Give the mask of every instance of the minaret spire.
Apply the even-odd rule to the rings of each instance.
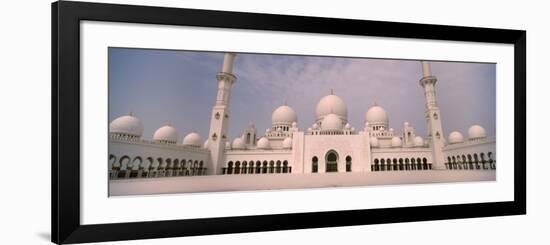
[[[435,95],[435,85],[437,81],[437,78],[431,74],[430,65],[427,61],[421,61],[422,66],[423,76],[420,81],[420,84],[424,89],[426,100],[426,108],[428,109],[433,108],[437,108],[437,103]]]
[[[422,69],[422,77],[419,82],[422,87],[423,87],[426,100],[426,110],[425,114],[428,131],[428,141],[432,149],[433,157],[433,164],[432,168],[439,169],[445,169],[443,153],[444,142],[440,112],[437,104],[435,87],[437,80],[437,78],[431,74],[430,65],[427,61],[421,61]]]
[[[231,87],[236,82],[236,77],[233,73],[233,67],[236,54],[234,53],[225,53],[224,56],[223,63],[221,71],[215,76],[218,82],[216,102],[212,110],[212,114],[210,119],[209,146],[212,163],[208,170],[210,174],[221,174],[225,157],[225,143],[227,138],[228,124],[230,113],[229,107]]]
[[[233,65],[236,54],[234,53],[224,53],[224,59],[222,67],[222,71],[217,74],[216,77],[218,81],[218,94],[216,104],[221,105],[221,104],[228,105],[230,97],[230,89],[233,84],[236,80],[236,78],[233,74]]]
[[[224,60],[222,70],[223,74],[224,73],[232,74],[233,69],[233,65],[236,54],[234,53],[225,53],[224,56]]]
[[[430,64],[426,61],[421,61],[423,74],[423,77],[427,77],[431,76]]]

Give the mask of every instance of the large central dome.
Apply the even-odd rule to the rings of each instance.
[[[327,115],[331,114],[335,114],[347,123],[347,107],[344,101],[339,97],[335,95],[331,94],[322,98],[318,103],[316,107],[316,116],[318,121],[323,119]]]

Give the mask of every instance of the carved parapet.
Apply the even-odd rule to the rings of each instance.
[[[427,84],[431,84],[435,85],[436,81],[437,83],[437,78],[434,76],[428,76],[424,77],[419,81],[420,85],[424,87]]]
[[[220,81],[227,81],[231,83],[234,83],[236,80],[237,79],[236,76],[230,73],[223,72],[219,72],[216,76],[217,80]]]

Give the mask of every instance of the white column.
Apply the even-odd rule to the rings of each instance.
[[[431,72],[429,63],[425,61],[422,61],[421,63],[422,65],[423,77],[426,77],[431,76]]]
[[[232,53],[225,53],[224,56],[224,61],[223,65],[222,72],[227,73],[228,73],[232,74],[233,64],[236,54]]]

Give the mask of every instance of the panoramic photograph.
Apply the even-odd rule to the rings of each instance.
[[[110,196],[236,191],[243,191],[370,186],[496,181],[496,64],[452,61],[408,60],[361,57],[346,57],[150,49],[110,47],[108,51],[109,110],[107,171]]]

